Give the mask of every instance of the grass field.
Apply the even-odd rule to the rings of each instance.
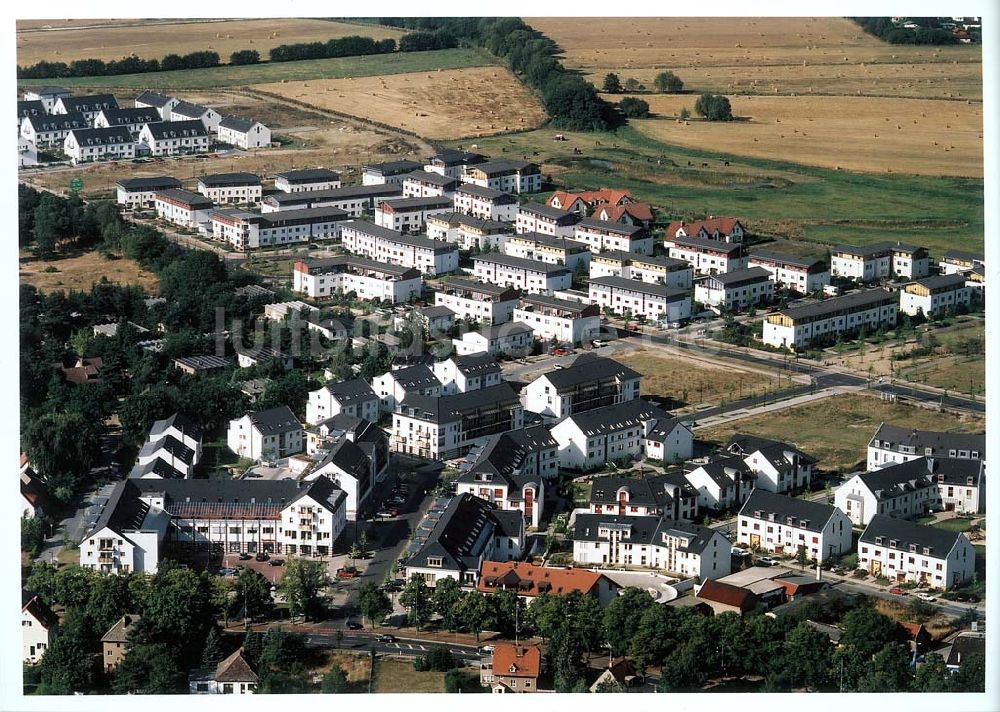
[[[448,71],[414,72],[385,76],[267,84],[258,85],[253,88],[368,120],[390,124],[428,138],[461,138],[537,127],[545,118],[545,114],[536,97],[508,71],[499,67],[475,67]]]
[[[324,659],[322,665],[312,671],[322,676],[336,665],[344,669],[350,692],[367,692],[370,674],[370,662],[368,654],[364,653],[336,650],[321,652]]]
[[[34,259],[29,253],[22,252],[20,256],[19,275],[20,282],[33,285],[43,292],[79,290],[89,291],[92,285],[105,277],[112,283],[139,285],[149,293],[154,295],[158,293],[158,280],[153,274],[142,269],[133,261],[126,259],[108,260],[95,251],[75,256],[50,261]],[[46,272],[46,268],[55,268],[56,272]]]
[[[661,17],[651,18],[526,18],[528,23],[557,42],[564,51],[564,65],[584,72],[599,87],[606,72],[617,72],[623,81],[631,76],[649,87],[658,71],[673,70],[681,77],[687,90],[751,94],[804,94],[810,92],[828,94],[970,99],[982,98],[981,55],[979,46],[951,46],[943,47],[890,45],[864,33],[855,23],[843,18],[788,18]]]
[[[244,86],[263,83],[385,75],[441,69],[456,69],[494,64],[496,60],[486,53],[471,49],[448,49],[443,50],[273,63],[243,66],[230,66],[113,76],[68,78],[59,80],[60,85],[75,89],[128,90],[184,90]],[[24,86],[52,84],[53,79],[33,80],[18,80],[18,84]]]
[[[414,670],[412,661],[394,658],[380,657],[376,663],[373,689],[374,693],[444,693],[444,673],[431,671],[423,672],[418,672]]]
[[[805,452],[817,458],[819,468],[848,472],[864,466],[867,444],[882,422],[920,429],[966,432],[981,432],[985,427],[984,419],[973,416],[961,416],[899,403],[888,403],[867,395],[846,394],[834,396],[807,404],[698,431],[698,438],[724,443],[733,433],[745,433],[792,442]]]
[[[710,146],[721,152],[765,158],[779,155],[794,156],[794,160],[804,164],[864,172],[979,177],[983,175],[982,104],[894,98],[811,96],[729,96],[734,115],[742,120],[732,122],[678,121],[674,119],[684,107],[694,114],[694,95],[653,95],[644,97],[656,117],[634,122],[636,129],[665,142],[692,147]],[[607,100],[618,100],[617,96],[604,95]]]
[[[219,21],[138,22],[70,21],[65,23],[48,22],[54,29],[40,29],[36,21],[17,23],[17,63],[22,66],[32,65],[41,60],[70,62],[76,59],[90,59],[115,60],[133,54],[145,59],[159,59],[171,53],[183,55],[191,52],[208,50],[217,52],[225,64],[234,51],[255,48],[265,60],[271,48],[280,44],[325,41],[350,35],[359,35],[379,39],[400,37],[404,32],[386,27],[313,19],[235,19]],[[79,28],[69,28],[65,26],[85,22],[90,26]]]
[[[542,163],[544,172],[562,185],[579,189],[613,186],[631,190],[637,199],[653,202],[666,217],[700,218],[709,215],[737,215],[752,231],[830,245],[840,242],[863,244],[891,239],[910,241],[929,247],[936,256],[948,248],[983,253],[983,182],[979,179],[949,178],[891,174],[877,175],[835,170],[683,147],[656,140],[628,126],[613,133],[565,133],[568,142],[554,142],[551,129],[481,139],[476,142],[482,152],[529,158]]]

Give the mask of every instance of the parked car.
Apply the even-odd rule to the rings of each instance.
[[[741,557],[746,556],[749,552],[748,550],[738,547],[732,547],[732,554]]]
[[[226,567],[219,570],[219,575],[224,577],[233,576],[237,574],[238,570],[233,567]]]
[[[393,518],[398,516],[398,510],[392,509],[384,509],[376,513],[376,517],[381,518]]]
[[[495,646],[491,645],[484,645],[479,647],[478,652],[481,654],[491,654],[495,652]]]
[[[896,586],[889,589],[889,593],[895,595],[903,596],[907,595],[907,591],[897,586]]]
[[[591,343],[594,348],[598,348],[606,346],[608,343],[607,341],[599,339],[594,339]]]
[[[921,592],[916,594],[916,597],[923,601],[928,602],[933,602],[938,599],[933,595]]]
[[[561,357],[566,355],[569,353],[567,349],[562,347],[554,347],[549,351],[550,355]]]
[[[358,571],[356,567],[351,566],[349,567],[343,567],[338,569],[336,573],[336,578],[346,579],[350,579],[355,578],[360,576],[360,572]]]
[[[248,560],[252,558],[250,554],[245,552],[238,554],[238,559],[242,561],[244,561]]]
[[[392,635],[386,634],[380,634],[375,636],[375,641],[381,643],[392,643],[396,642],[396,638]]]
[[[763,566],[772,566],[778,563],[776,559],[766,556],[762,556],[764,557],[759,557],[756,561],[757,564]]]
[[[284,560],[279,558],[274,558],[269,561],[269,565],[272,566],[279,567],[277,566],[282,566],[284,564]]]
[[[346,625],[349,630],[362,630],[364,626],[360,623],[355,621],[348,621]]]
[[[261,562],[267,561],[271,557],[266,553],[260,552],[254,557],[256,561]]]

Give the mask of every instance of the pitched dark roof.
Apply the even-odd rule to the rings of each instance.
[[[766,269],[762,267],[752,267],[744,269],[736,270],[724,273],[714,274],[703,279],[716,281],[727,287],[735,287],[744,284],[764,281],[768,281],[772,274]]]
[[[217,667],[213,678],[218,682],[225,683],[254,683],[258,682],[258,677],[249,664],[244,656],[244,649],[241,647],[232,654],[220,662]]]
[[[555,369],[548,371],[538,378],[544,377],[558,390],[573,388],[583,383],[612,378],[622,381],[640,378],[640,374],[629,367],[614,360],[589,353],[584,353],[579,356],[569,365],[561,369]]]
[[[89,125],[83,113],[79,112],[71,112],[71,113],[56,115],[49,114],[31,115],[24,117],[36,132],[47,132],[63,130],[82,129],[88,128]]]
[[[205,114],[211,110],[209,108],[199,105],[184,101],[179,101],[171,110],[172,115],[174,113],[191,118],[195,118],[199,120]]]
[[[951,450],[979,451],[981,458],[985,458],[986,438],[985,433],[967,433],[932,431],[923,431],[899,426],[883,422],[871,440],[882,441],[880,448],[898,450],[899,446],[907,446],[914,447],[917,454],[925,454],[926,448],[931,448],[933,456],[948,456]],[[886,446],[886,442],[891,443],[891,447]]]
[[[487,174],[492,174],[522,172],[538,173],[538,166],[531,162],[518,159],[497,159],[474,165],[475,169],[481,170]]]
[[[247,133],[256,125],[261,123],[255,120],[243,118],[235,116],[226,116],[221,119],[219,124],[220,128],[225,128],[242,133]]]
[[[602,277],[590,279],[589,283],[618,289],[622,289],[664,298],[668,302],[677,301],[688,299],[690,294],[689,290],[671,288],[663,284],[645,282],[633,279],[616,276],[602,276]]]
[[[750,248],[750,260],[759,259],[802,268],[809,270],[817,270],[827,268],[825,258],[817,256],[803,256],[764,245],[765,246],[755,246]]]
[[[480,198],[493,201],[499,204],[509,204],[516,203],[517,200],[515,196],[507,192],[494,189],[469,183],[462,183],[456,189],[455,193],[462,193],[474,196]]]
[[[362,401],[378,399],[376,395],[369,384],[362,379],[358,378],[335,383],[328,383],[323,387],[336,398],[340,403],[348,403],[359,400]]]
[[[334,444],[323,458],[317,464],[314,469],[318,470],[328,464],[333,464],[346,473],[360,480],[368,475],[371,464],[367,455],[356,443],[343,437]]]
[[[480,327],[478,333],[489,341],[503,337],[511,337],[526,333],[533,333],[534,329],[530,326],[522,322],[511,321],[500,324],[493,324]],[[478,332],[468,332],[470,335]]]
[[[261,180],[260,176],[246,172],[236,172],[232,173],[225,173],[206,175],[199,177],[199,183],[209,186],[217,186],[221,187],[225,186],[246,185],[261,185]]]
[[[101,94],[67,97],[63,97],[59,101],[66,110],[66,113],[98,111],[109,108],[118,108],[118,103],[116,98],[111,94],[106,93]]]
[[[19,100],[17,103],[17,115],[22,118],[31,115],[45,115],[46,113],[43,102],[40,100]]]
[[[961,532],[952,532],[939,528],[916,523],[883,515],[876,514],[865,529],[859,540],[859,542],[902,550],[907,550],[912,543],[919,549],[929,547],[931,556],[945,558],[960,539],[965,537]],[[881,544],[876,544],[876,538],[881,538]],[[890,541],[895,541],[897,545],[891,546]]]
[[[406,159],[400,160],[364,165],[362,169],[366,172],[370,171],[382,174],[384,176],[392,176],[411,172],[422,168],[421,163]]]
[[[436,154],[430,157],[429,162],[434,163],[440,163],[446,166],[469,165],[481,163],[486,160],[486,156],[481,154],[453,149],[443,149]]]
[[[487,405],[513,405],[519,402],[518,397],[508,382],[501,382],[500,384],[462,393],[440,396],[426,396],[413,393],[407,394],[397,408],[397,412],[426,421],[445,423],[461,419],[463,414]]]
[[[153,107],[141,107],[137,108],[124,108],[106,109],[101,112],[105,118],[111,125],[140,124],[161,121],[160,113]]]
[[[329,181],[340,181],[340,174],[329,169],[323,168],[316,168],[314,169],[304,169],[283,171],[275,174],[275,178],[284,178],[289,184],[307,183]]]
[[[128,144],[136,142],[127,128],[119,126],[104,128],[93,128],[75,129],[70,131],[69,135],[73,136],[79,146],[87,146],[117,144]]]
[[[450,359],[455,365],[457,370],[466,375],[480,375],[497,372],[501,371],[501,366],[494,356],[487,353],[476,353],[464,355],[453,355]]]
[[[706,250],[726,254],[727,256],[743,252],[745,248],[743,243],[735,242],[729,243],[709,238],[701,238],[694,236],[686,237],[674,237],[668,238],[668,241],[679,247],[686,247]]]
[[[654,540],[662,519],[655,516],[630,516],[603,514],[580,513],[575,516],[573,541],[600,541],[605,540],[598,535],[601,527],[609,527],[622,530],[622,541],[634,544],[651,544]]]
[[[603,435],[620,430],[640,426],[646,421],[666,417],[666,412],[656,405],[642,399],[635,399],[610,406],[579,412],[565,417],[559,423],[571,420],[588,437]]]
[[[775,514],[774,523],[787,524],[787,518],[792,517],[792,526],[816,532],[820,532],[837,509],[833,505],[786,496],[755,488],[739,512],[741,516],[767,520],[769,514]],[[759,510],[760,516],[756,514]]]
[[[338,188],[304,191],[293,193],[285,193],[281,192],[267,196],[266,201],[280,206],[285,205],[308,204],[314,202],[382,198],[402,195],[402,189],[401,185],[389,185],[380,184],[363,186],[355,185]]]
[[[418,364],[410,366],[392,370],[390,374],[404,390],[411,391],[441,385],[439,380],[431,369],[425,364]]]
[[[381,210],[387,207],[395,211],[404,210],[402,211],[415,210],[436,209],[446,207],[451,207],[453,203],[451,198],[443,197],[412,197],[408,198],[400,198],[396,199],[388,198],[379,202],[378,206]]]
[[[158,456],[144,465],[135,465],[129,473],[127,477],[134,478],[142,478],[151,475],[164,479],[181,479],[185,477],[185,474],[175,468],[166,460],[162,456]]]
[[[151,122],[146,125],[154,140],[168,139],[190,137],[207,137],[209,133],[200,119],[191,119],[193,120]]]
[[[228,358],[212,355],[205,355],[174,358],[174,363],[196,370],[213,370],[227,367],[232,363]]]
[[[664,516],[660,520],[656,533],[656,539],[662,541],[664,535],[687,540],[687,545],[678,548],[679,551],[699,555],[706,549],[711,540],[718,533],[714,529],[686,522],[672,520]]]
[[[731,475],[748,479],[752,477],[752,470],[739,455],[716,459],[693,468],[691,472],[699,469],[705,472],[710,479],[721,487],[727,486],[733,482]]]
[[[912,254],[925,249],[923,248],[903,243],[883,242],[859,246],[844,244],[837,245],[831,249],[832,253],[842,252],[854,256],[870,257],[891,252],[904,252]]]
[[[264,434],[280,434],[302,430],[302,426],[288,406],[280,406],[271,409],[249,413],[249,417],[254,427]]]
[[[585,243],[564,237],[552,235],[548,235],[532,231],[518,234],[512,236],[511,240],[527,241],[550,248],[564,250],[570,253],[576,253],[589,251],[589,247]]]
[[[778,313],[794,320],[828,316],[839,312],[863,308],[869,308],[882,304],[899,303],[899,293],[877,288],[852,293],[782,310]]]
[[[520,469],[528,457],[559,446],[544,426],[536,426],[527,429],[491,435],[485,444],[469,452],[462,467],[463,473],[458,477],[458,482],[469,483],[487,481],[483,478],[497,478],[505,482],[510,489],[508,497],[514,499],[519,498],[514,490],[520,490],[529,480],[537,482],[539,475],[529,476],[520,474]]]
[[[407,566],[427,566],[428,558],[441,557],[441,568],[445,570],[479,570],[483,553],[501,524],[496,516],[498,512],[492,504],[470,494],[465,493],[452,498],[423,545],[407,562]],[[514,509],[514,514],[520,517],[521,513]],[[489,533],[483,537],[484,530]]]
[[[628,501],[629,505],[653,507],[662,506],[672,498],[661,488],[654,487],[654,482],[646,478],[609,475],[597,477],[591,480],[592,487],[590,500],[590,504],[618,504],[618,490],[625,489],[629,495]]]
[[[138,457],[146,457],[162,450],[169,454],[169,457],[163,456],[169,461],[174,460],[178,460],[187,465],[193,465],[196,452],[186,445],[180,440],[171,435],[167,435],[146,442],[139,451]]]
[[[606,231],[631,237],[645,237],[645,229],[640,226],[636,226],[601,220],[592,217],[588,217],[580,220],[577,227],[587,228]]]
[[[944,274],[936,275],[915,280],[911,284],[916,284],[931,290],[946,288],[957,288],[964,287],[966,282],[966,277],[961,273],[953,273],[951,274]]]
[[[155,176],[153,177],[144,177],[123,179],[118,181],[115,185],[129,192],[166,190],[181,187],[181,182],[175,178],[168,176]]]
[[[27,601],[22,602],[22,612],[29,612],[46,630],[50,630],[59,624],[58,618],[52,610],[37,596],[31,596]]]
[[[552,276],[571,273],[567,266],[541,262],[535,260],[503,254],[490,253],[483,255],[478,255],[473,258],[474,263],[496,264],[513,269],[543,273],[547,276]]]
[[[180,412],[177,412],[165,419],[154,421],[150,431],[151,435],[157,435],[172,427],[195,439],[201,439],[202,435],[202,427],[190,417]]]
[[[476,229],[488,234],[497,233],[505,233],[510,232],[514,229],[512,223],[481,218],[463,213],[452,211],[453,212],[438,213],[428,216],[428,220],[437,223],[445,223],[463,226],[469,228]]]
[[[115,622],[111,628],[102,636],[101,642],[116,643],[127,643],[129,630],[142,618],[139,614],[125,614]]]
[[[150,91],[145,91],[136,98],[135,101],[140,103],[159,108],[165,106],[175,99],[173,97]]]
[[[450,190],[457,186],[457,179],[444,176],[438,173],[421,170],[415,170],[405,176],[404,180],[412,180],[433,185],[438,186],[446,190]]]
[[[985,655],[985,637],[974,635],[960,635],[953,640],[946,664],[947,666],[956,667],[960,667],[962,663],[969,655],[976,654]]]
[[[739,433],[732,435],[725,448],[728,452],[745,457],[758,451],[776,467],[792,464],[789,455],[798,457],[800,464],[814,464],[816,459],[800,450],[792,444],[748,434]]]

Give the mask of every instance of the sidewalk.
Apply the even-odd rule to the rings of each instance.
[[[837,386],[836,387],[820,390],[814,393],[777,401],[753,408],[740,410],[720,415],[707,417],[703,419],[696,419],[696,426],[692,429],[696,430],[722,425],[732,421],[743,419],[802,405],[832,396],[863,391],[865,387]]]

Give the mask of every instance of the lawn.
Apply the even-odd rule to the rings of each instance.
[[[89,291],[92,285],[104,278],[113,283],[135,285],[141,286],[148,294],[154,295],[158,293],[159,285],[155,275],[143,269],[134,261],[123,258],[111,260],[104,257],[96,251],[86,252],[78,255],[51,260],[42,260],[34,258],[30,252],[22,251],[19,257],[19,279],[21,283],[32,284],[43,292],[79,290]]]
[[[130,89],[142,90],[185,90],[240,86],[286,81],[299,81],[383,75],[430,71],[438,69],[455,69],[495,64],[497,60],[486,53],[472,49],[448,49],[432,51],[388,54],[236,66],[225,65],[211,68],[97,77],[82,77],[59,79],[59,84],[71,88]],[[25,80],[17,82],[23,86],[52,84],[53,79]]]
[[[381,657],[376,662],[373,690],[376,693],[444,693],[444,673],[431,671],[423,672],[415,671],[411,660]]]
[[[698,438],[724,443],[733,433],[746,433],[790,442],[818,459],[817,468],[836,471],[851,472],[864,467],[867,445],[882,422],[890,422],[899,426],[920,429],[968,432],[981,432],[985,427],[983,418],[969,415],[961,416],[906,404],[885,402],[871,396],[859,394],[842,394],[776,412],[734,421],[718,427],[698,429]]]
[[[349,692],[367,693],[370,674],[370,659],[368,653],[362,653],[338,650],[320,652],[323,659],[323,663],[311,671],[321,676],[337,665],[344,670],[347,679]]]

